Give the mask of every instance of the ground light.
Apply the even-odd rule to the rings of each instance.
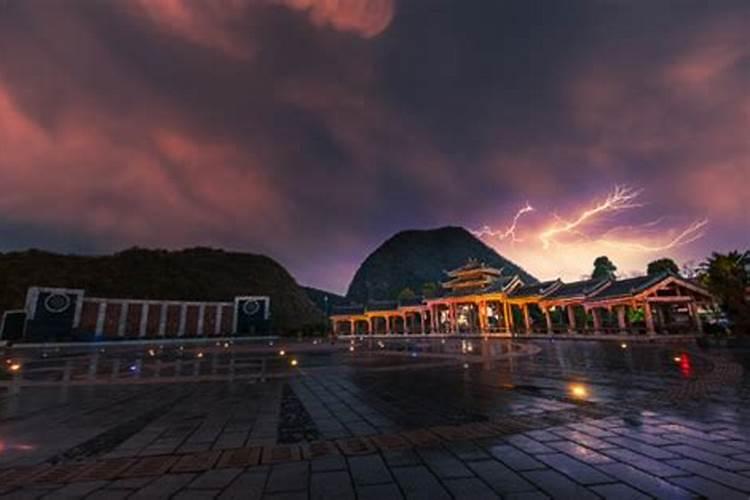
[[[623,343],[619,346],[623,349],[627,349],[628,345],[627,343]]]
[[[580,384],[571,384],[569,389],[571,393],[575,398],[582,399],[588,397],[588,390],[584,385]]]
[[[292,359],[290,362],[291,366],[296,367],[298,364],[298,360],[296,359]]]
[[[12,363],[9,367],[10,371],[14,372],[18,372],[21,368],[22,365],[18,363]]]
[[[284,351],[283,349],[279,351],[279,355],[283,357],[284,356],[286,355],[285,349]]]

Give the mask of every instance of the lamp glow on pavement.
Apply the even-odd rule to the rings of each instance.
[[[588,389],[584,385],[580,384],[570,384],[570,391],[573,397],[580,399],[586,398],[588,395]]]

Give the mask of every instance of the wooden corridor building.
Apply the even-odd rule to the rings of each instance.
[[[642,334],[646,335],[702,333],[702,325],[699,310],[711,304],[714,300],[705,289],[675,274],[667,273],[624,279],[586,280],[568,283],[557,280],[538,283],[525,283],[516,275],[505,275],[502,271],[471,260],[465,265],[447,273],[441,296],[398,302],[379,302],[335,308],[330,318],[334,333],[340,335],[445,334],[550,334],[573,333],[598,334]]]

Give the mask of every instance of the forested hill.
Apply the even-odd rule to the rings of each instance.
[[[88,295],[112,298],[134,298],[188,300],[230,300],[239,295],[270,295],[273,326],[281,333],[316,327],[324,321],[323,314],[283,266],[267,256],[246,253],[228,252],[207,248],[195,248],[176,251],[135,249],[104,256],[85,256],[63,255],[35,250],[20,252],[0,253],[0,310],[23,308],[27,287],[32,286],[47,286],[83,288]]]
[[[426,283],[436,284],[446,279],[444,271],[456,268],[466,263],[471,258],[497,268],[503,268],[505,274],[518,274],[527,284],[538,281],[517,265],[500,255],[462,227],[445,227],[431,230],[412,230],[399,232],[385,242],[366,258],[356,273],[348,289],[347,298],[354,302],[363,303],[369,300],[395,299],[402,290],[409,288],[419,296]]]

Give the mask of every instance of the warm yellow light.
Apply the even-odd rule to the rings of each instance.
[[[674,362],[679,363],[683,360],[682,359],[681,356],[676,356],[673,358]]]
[[[279,351],[279,355],[281,356],[285,356],[286,354],[285,349],[284,351],[283,349]]]
[[[203,358],[204,354],[202,352],[198,352],[196,356],[198,358]]]
[[[628,345],[627,343],[622,343],[621,346],[622,349],[627,349]]]
[[[155,353],[154,349],[149,349],[148,352],[149,356],[153,357],[154,355],[155,357]]]
[[[21,368],[21,364],[17,363],[14,363],[10,365],[9,369],[14,372],[16,372],[20,370]]]
[[[293,366],[297,366],[298,365],[298,361],[296,359],[292,359],[290,363],[292,367]]]
[[[578,398],[584,398],[588,396],[588,391],[586,387],[580,384],[572,384],[570,387],[571,394],[575,397]]]

